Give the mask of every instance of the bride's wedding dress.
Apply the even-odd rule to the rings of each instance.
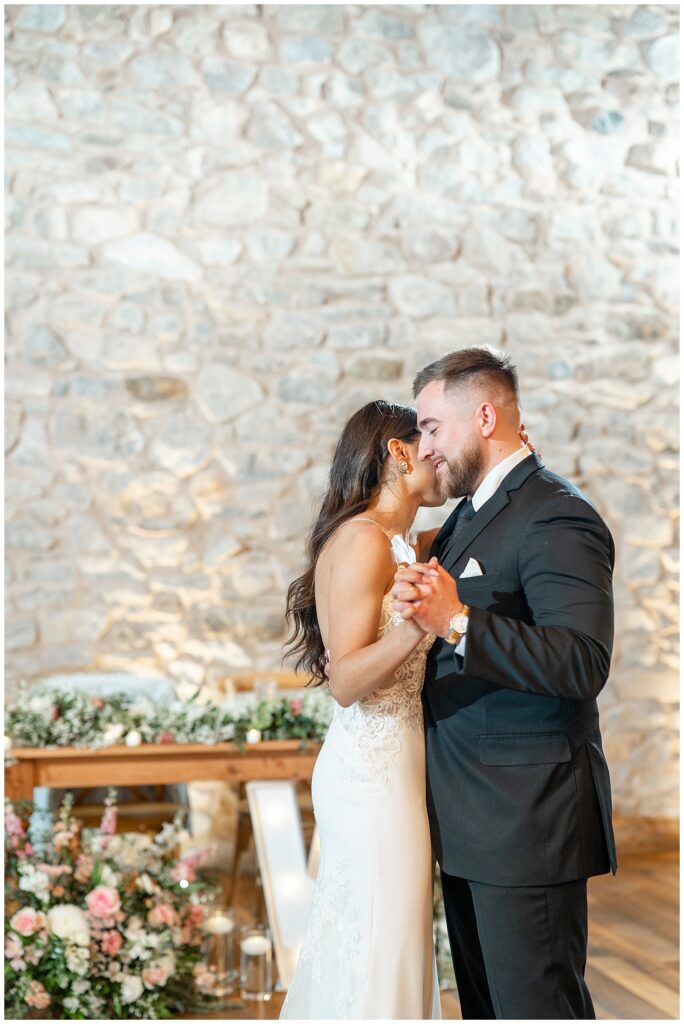
[[[321,842],[321,856],[308,924],[297,965],[280,1016],[287,1019],[441,1019],[432,927],[433,889],[432,856],[426,805],[425,758],[421,694],[427,653],[435,637],[426,636],[395,674],[396,683],[345,708],[335,704],[334,715],[313,773],[312,796]],[[393,615],[391,594],[383,598],[379,637],[402,621]],[[400,536],[390,537],[396,562],[416,561],[414,552]]]

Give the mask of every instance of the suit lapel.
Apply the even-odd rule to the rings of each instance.
[[[510,501],[507,491],[500,486],[495,493],[478,511],[472,520],[461,530],[451,546],[446,543],[442,564],[445,570],[450,571],[461,555],[480,533]]]
[[[515,466],[493,494],[478,511],[472,520],[464,527],[450,547],[447,539],[441,545],[444,550],[443,556],[440,561],[446,571],[450,571],[463,553],[475,539],[510,502],[510,492],[518,489],[533,472],[544,466],[538,455],[534,454]],[[448,525],[452,518],[450,515],[443,529]]]
[[[461,507],[467,499],[463,498],[448,517],[433,540],[428,559],[435,554],[441,561],[441,553],[443,546],[447,543],[452,533],[457,516]]]

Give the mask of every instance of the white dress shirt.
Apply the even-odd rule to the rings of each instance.
[[[503,480],[516,465],[532,454],[526,444],[515,451],[492,468],[482,481],[472,497],[472,503],[476,513],[482,506],[495,492]]]
[[[530,450],[526,444],[515,451],[493,467],[485,477],[471,498],[473,507],[476,512],[490,499],[511,470],[531,454]],[[467,633],[460,640],[455,649],[455,653],[465,657]]]

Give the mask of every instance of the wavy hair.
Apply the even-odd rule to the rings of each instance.
[[[317,617],[315,602],[315,569],[321,550],[332,535],[344,522],[366,510],[372,498],[379,492],[388,455],[388,442],[393,438],[409,443],[419,439],[416,411],[410,407],[379,400],[369,403],[353,414],[343,429],[332,460],[327,491],[308,537],[306,550],[307,568],[288,588],[286,604],[286,617],[292,631],[286,642],[286,653],[295,657],[294,668],[309,671],[317,686],[326,681],[324,669],[326,657]]]

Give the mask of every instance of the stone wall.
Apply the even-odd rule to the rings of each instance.
[[[612,679],[600,701],[617,809],[626,814],[676,815],[677,673],[677,166],[678,40],[677,6],[232,6],[226,5],[60,6],[6,6],[7,337],[7,654],[9,682],[60,670],[132,668],[202,683],[232,671],[280,666],[285,588],[300,567],[304,536],[341,423],[358,406],[378,396],[408,401],[414,370],[454,347],[491,342],[512,353],[520,369],[526,422],[547,463],[582,486],[608,520],[616,539],[617,642]]]

